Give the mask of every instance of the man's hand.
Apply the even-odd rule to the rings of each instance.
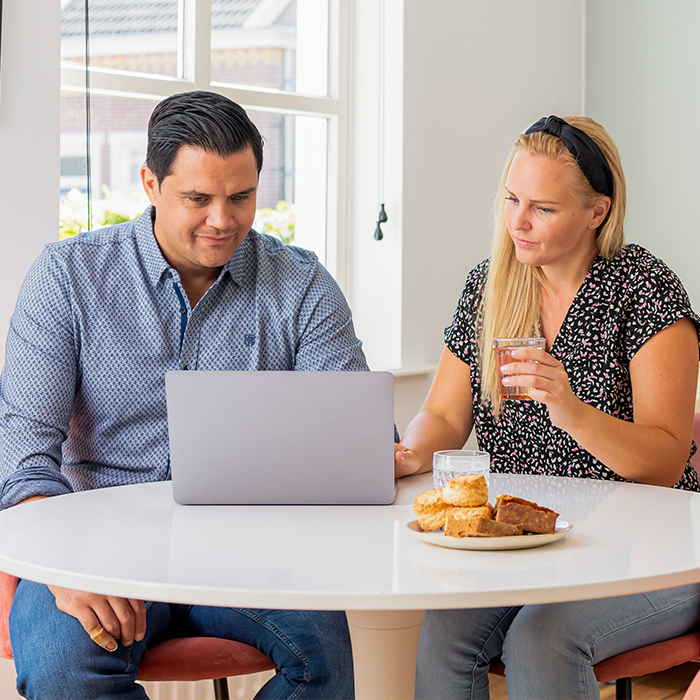
[[[123,646],[130,646],[134,640],[140,641],[144,638],[146,629],[146,609],[143,601],[88,593],[49,585],[49,589],[55,597],[58,609],[76,618],[91,637],[98,645],[109,651],[115,651],[117,647],[116,639],[121,639]]]

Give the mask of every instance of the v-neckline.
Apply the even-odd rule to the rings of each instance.
[[[577,291],[570,305],[559,329],[549,350],[549,354],[553,354],[560,344],[559,340],[570,321],[572,316],[572,311],[578,307],[580,298],[583,290],[587,287],[592,275],[594,269],[602,259],[600,255],[596,255],[587,273]]]

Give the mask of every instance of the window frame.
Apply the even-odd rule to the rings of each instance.
[[[91,94],[137,99],[160,100],[177,93],[194,90],[210,90],[230,98],[248,110],[278,113],[286,115],[320,117],[328,120],[326,221],[326,266],[343,288],[347,280],[347,245],[349,117],[350,0],[329,0],[329,96],[314,96],[271,89],[237,85],[229,85],[211,81],[211,0],[178,0],[179,29],[178,78],[93,67],[89,68]],[[69,61],[61,61],[60,82],[62,91],[85,94],[85,67]]]

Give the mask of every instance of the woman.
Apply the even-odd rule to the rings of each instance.
[[[596,478],[700,490],[697,474],[688,463],[692,442],[693,410],[698,369],[698,320],[677,277],[660,261],[638,245],[624,246],[625,183],[617,147],[603,127],[587,117],[541,119],[518,139],[507,162],[497,200],[497,216],[492,256],[470,272],[451,327],[446,330],[446,343],[429,397],[396,449],[396,476],[429,471],[434,450],[461,448],[474,426],[481,449],[491,453],[493,471]],[[427,612],[421,637],[416,688],[418,698],[488,698],[488,667],[494,657],[504,658],[510,698],[598,698],[592,664],[624,651],[685,633],[700,624],[700,584],[650,594],[552,605]],[[513,362],[501,368],[503,385],[530,386],[532,401],[500,400],[500,381],[491,347],[492,337],[544,336],[547,348],[516,350]]]

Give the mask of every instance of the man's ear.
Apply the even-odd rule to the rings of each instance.
[[[146,193],[152,205],[156,206],[156,198],[157,194],[160,190],[160,186],[157,178],[147,165],[143,165],[140,171],[141,178],[145,193]]]

